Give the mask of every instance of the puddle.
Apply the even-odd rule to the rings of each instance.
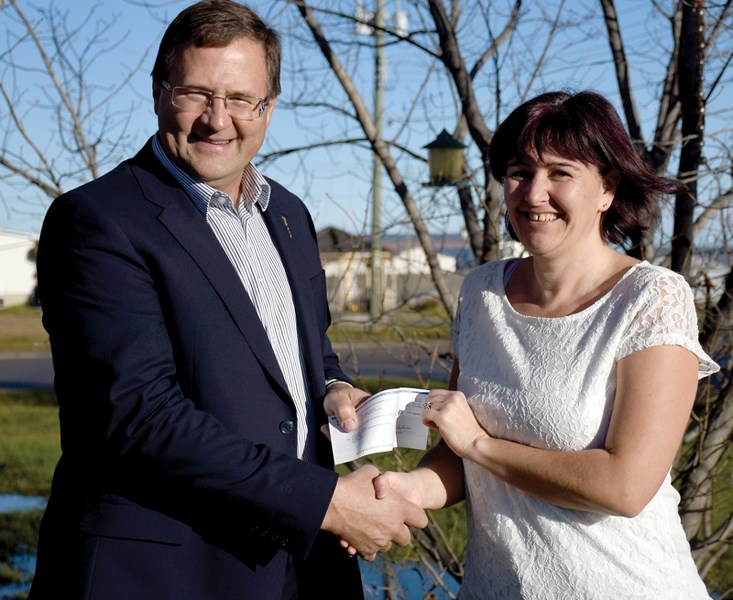
[[[18,494],[0,494],[0,513],[7,513],[16,512],[39,509],[44,509],[46,505],[46,498],[39,496],[26,496]]]

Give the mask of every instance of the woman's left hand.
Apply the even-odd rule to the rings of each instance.
[[[425,407],[422,414],[422,420],[427,426],[439,432],[442,438],[455,454],[463,458],[470,458],[469,454],[478,439],[490,437],[477,421],[463,393],[458,391],[432,389],[426,399]]]

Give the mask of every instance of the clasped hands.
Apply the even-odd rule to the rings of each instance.
[[[424,508],[432,508],[417,484],[417,479],[409,473],[392,473],[382,474],[374,465],[366,465],[339,479],[322,527],[340,538],[342,546],[352,555],[358,554],[366,560],[373,560],[378,552],[386,551],[395,543],[403,546],[408,544],[412,538],[408,527],[424,528],[429,523]],[[466,402],[462,393],[443,390],[432,390],[423,413],[423,421],[430,427],[444,433],[444,429],[453,441],[461,439],[460,429],[465,420],[473,421],[478,431],[483,432]],[[352,431],[358,427],[355,409],[358,404],[369,397],[368,393],[349,386],[333,386],[324,400],[324,407],[328,415],[335,415],[345,430]],[[328,436],[328,429],[326,425],[322,430]]]

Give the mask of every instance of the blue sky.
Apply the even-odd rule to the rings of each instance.
[[[68,22],[78,23],[93,10],[91,21],[116,19],[116,24],[105,36],[106,43],[115,49],[97,56],[87,74],[88,80],[99,86],[95,96],[98,102],[121,79],[122,75],[140,63],[138,71],[124,87],[124,92],[109,101],[113,115],[127,114],[134,107],[134,118],[124,131],[123,141],[131,148],[138,148],[156,128],[150,93],[149,72],[160,37],[168,21],[188,4],[190,0],[149,0],[144,4],[142,0],[57,0],[54,6],[68,12]],[[368,228],[371,191],[371,159],[368,152],[341,147],[310,152],[301,161],[294,157],[263,166],[263,171],[281,182],[303,198],[312,212],[317,228],[333,225],[355,232]],[[610,54],[606,40],[592,33],[603,23],[598,21],[588,26],[586,40],[572,39],[573,47],[562,47],[562,40],[551,50],[561,58],[543,73],[536,87],[591,87],[608,94],[615,103],[616,86],[611,72],[600,67],[609,60]],[[269,130],[263,153],[298,145],[321,135],[328,138],[334,118],[312,117],[305,130],[302,112],[296,115],[284,108],[300,84],[290,73],[283,81],[284,90]],[[10,188],[0,182],[0,229],[38,232],[48,199],[24,189]],[[422,81],[423,65],[395,49],[389,49],[385,109],[395,108],[395,114],[404,114],[406,100]],[[293,45],[285,30],[296,9],[283,1],[254,0],[249,4],[283,33],[285,70],[302,57],[303,45]],[[625,42],[630,46],[662,31],[650,32],[648,23],[649,3],[636,0],[617,0]],[[426,207],[426,214],[436,229],[460,230],[461,222],[453,193],[422,191],[421,200]],[[455,125],[452,112],[436,109],[429,124],[424,122],[410,135],[411,151],[423,153],[422,146],[432,140],[442,127],[452,129]],[[632,73],[641,110],[653,111],[655,106],[645,95],[654,91],[648,75],[660,66],[647,56],[642,62],[638,56],[631,58],[639,70]],[[400,227],[389,227],[405,220],[402,206],[383,175],[383,224],[388,233],[399,232]],[[426,175],[427,167],[415,161],[401,167],[414,184]],[[26,102],[38,93],[34,73],[28,71],[21,73]],[[43,145],[51,125],[44,119],[31,119],[34,135]],[[364,65],[356,67],[361,78],[372,78],[371,52],[366,49],[361,53]],[[398,131],[402,123],[386,116],[385,127],[387,137]],[[451,93],[447,88],[431,92],[435,101],[449,103]],[[319,67],[324,63],[321,54],[313,51],[307,57],[307,64]],[[32,15],[31,6],[48,6],[48,0],[19,2]],[[572,0],[571,6],[593,8],[598,0]],[[644,123],[646,136],[651,135],[654,122],[651,112]],[[728,106],[733,106],[733,95],[725,89]],[[385,0],[388,12],[398,0]],[[361,4],[368,8],[374,0],[362,0]],[[402,0],[401,8],[410,9],[408,0]],[[364,84],[365,94],[374,86]],[[129,151],[118,158],[127,158]],[[6,25],[0,24],[0,34]]]

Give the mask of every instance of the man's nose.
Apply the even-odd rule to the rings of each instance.
[[[220,128],[227,126],[231,122],[231,118],[226,108],[226,100],[224,96],[213,95],[210,100],[203,114],[205,117],[206,121],[211,127]]]

